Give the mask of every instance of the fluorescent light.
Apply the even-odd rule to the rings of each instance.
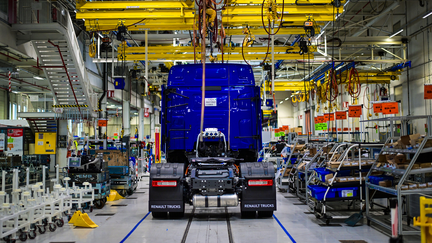
[[[431,14],[432,16],[432,11],[427,14],[422,17],[425,18],[426,18],[430,16]]]
[[[34,76],[34,78],[39,80],[43,80],[44,79],[38,76]]]
[[[284,101],[286,101],[290,98],[288,97],[284,99],[286,100]]]
[[[389,38],[391,38],[403,32],[405,30],[402,29],[397,32],[391,35]]]
[[[282,104],[284,102],[282,101],[279,103]]]

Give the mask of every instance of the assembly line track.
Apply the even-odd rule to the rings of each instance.
[[[190,216],[185,230],[182,238],[181,243],[186,243],[186,242],[189,232],[193,219],[194,221],[195,215],[195,208],[194,206]],[[231,226],[230,217],[229,213],[227,208],[225,208],[225,217],[227,226],[227,230],[228,234],[229,243],[234,243]]]

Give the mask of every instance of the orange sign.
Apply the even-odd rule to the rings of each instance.
[[[318,119],[318,123],[325,123],[325,119],[324,116],[318,116],[317,119]]]
[[[385,114],[398,114],[399,110],[398,107],[398,103],[396,102],[386,102],[388,103],[383,103],[382,106],[382,111],[383,109],[382,113]]]
[[[362,106],[360,105],[353,105],[349,106],[348,116],[351,117],[361,117],[362,113]]]
[[[360,131],[360,128],[359,127],[355,127],[355,131]]]
[[[289,126],[285,125],[284,124],[283,128],[285,131],[289,130]]]
[[[374,113],[382,113],[382,103],[375,103],[377,104],[373,104],[373,109]]]
[[[302,133],[300,132],[298,132],[298,135],[302,135]]]
[[[98,120],[98,126],[101,127],[107,127],[107,120]]]
[[[336,129],[340,132],[343,130],[340,128]]]
[[[343,131],[349,131],[349,128],[343,128]]]
[[[319,117],[315,117],[314,120],[315,124],[320,123],[320,121]]]
[[[324,116],[324,122],[333,121],[334,121],[334,113],[325,113]]]
[[[275,133],[279,133],[280,131],[280,129],[278,127],[276,130],[275,128]]]
[[[424,99],[432,99],[432,84],[425,84],[424,87]]]
[[[347,119],[347,116],[346,111],[336,111],[336,120],[343,120]]]
[[[335,132],[336,132],[336,128],[332,128],[332,131]]]

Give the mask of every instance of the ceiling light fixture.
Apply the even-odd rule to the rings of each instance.
[[[403,32],[405,30],[403,29],[400,30],[390,36],[389,38],[391,38]]]
[[[39,80],[43,80],[44,79],[38,76],[34,76],[34,78]]]
[[[422,17],[425,18],[426,18],[430,16],[431,14],[432,16],[432,11],[427,14]]]

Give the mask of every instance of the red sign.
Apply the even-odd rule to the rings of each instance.
[[[320,121],[319,117],[315,117],[314,120],[315,124],[320,123],[319,121]]]
[[[325,121],[325,120],[324,116],[318,116],[317,119],[318,119],[318,123],[324,123]]]
[[[103,119],[99,120],[98,121],[98,126],[101,127],[107,127],[107,120]]]
[[[425,84],[424,87],[424,99],[432,99],[432,84]]]
[[[382,113],[383,109],[382,111],[382,103],[375,103],[377,104],[373,104],[373,109],[374,113]]]
[[[349,107],[349,112],[348,116],[351,117],[361,117],[362,113],[362,106],[360,105],[352,105],[350,106]]]
[[[343,120],[347,119],[347,115],[346,111],[336,111],[336,120]]]
[[[386,102],[388,103],[383,103],[382,106],[382,113],[385,114],[398,114],[399,110],[398,107],[398,103],[396,102]]]
[[[355,127],[355,131],[360,131],[360,128],[359,127]]]
[[[324,122],[330,121],[334,121],[334,113],[325,113],[324,116]]]
[[[343,131],[349,131],[349,129],[347,128],[343,128]]]
[[[145,108],[144,118],[145,117],[149,117],[149,108]]]
[[[285,125],[283,125],[283,127],[284,131],[285,131],[289,130],[289,126]]]
[[[114,90],[107,90],[107,97],[110,98],[114,97]]]
[[[344,108],[348,108],[349,104],[349,102],[343,102],[343,106]]]
[[[301,120],[302,119],[302,115],[299,115],[299,119]]]
[[[336,129],[340,132],[343,130],[340,128]]]

